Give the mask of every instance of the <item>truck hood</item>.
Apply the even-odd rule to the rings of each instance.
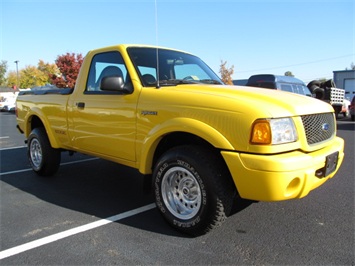
[[[301,116],[313,114],[334,112],[333,107],[329,104],[313,98],[296,94],[269,89],[249,87],[195,84],[185,84],[174,86],[163,86],[158,89],[152,88],[143,88],[140,97],[138,108],[140,130],[150,132],[144,134],[160,136],[175,131],[185,131],[205,139],[214,146],[222,149],[244,151],[254,153],[281,153],[287,150],[294,150],[301,149],[309,151],[323,146],[319,145],[310,147],[306,143],[303,131]],[[304,141],[298,141],[281,145],[253,145],[249,144],[252,125],[256,120],[261,119],[283,118],[284,117],[292,117],[299,131],[299,137]]]
[[[319,113],[332,112],[334,111],[331,105],[314,98],[293,93],[270,89],[258,88],[254,87],[218,85],[206,85],[195,84],[191,85],[179,85],[170,89],[181,91],[181,93],[192,99],[196,104],[200,106],[205,103],[206,107],[229,111],[233,111],[245,113],[262,113],[266,117],[270,118],[275,117],[280,117],[295,116]]]

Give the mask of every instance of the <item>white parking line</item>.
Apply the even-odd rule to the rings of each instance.
[[[2,148],[0,148],[0,151],[4,150],[8,150],[21,148],[25,148],[28,146],[18,146],[16,147]]]
[[[0,260],[9,257],[32,249],[64,238],[83,232],[105,225],[135,215],[149,210],[155,208],[155,203],[153,203],[148,205],[135,209],[119,214],[94,222],[74,228],[52,235],[27,243],[5,250],[0,252]],[[29,169],[25,169],[0,173],[0,176],[12,174],[29,171],[33,171],[30,167]],[[63,163],[60,165],[65,165],[77,163],[100,159],[98,158],[90,158],[88,159],[79,160],[71,162]]]
[[[138,208],[119,214],[94,222],[74,228],[52,235],[24,244],[2,251],[0,251],[0,260],[23,252],[33,249],[40,246],[54,242],[67,237],[99,227],[113,222],[118,221],[155,208],[155,203],[154,203]]]
[[[98,158],[94,157],[96,158],[92,158],[80,160],[70,162],[62,163],[61,162],[61,166],[64,165],[66,165],[78,163],[89,161],[96,160],[100,159]],[[0,176],[11,174],[19,173],[23,172],[32,171],[32,168],[27,168],[29,169],[25,169],[12,171],[1,173],[0,172]]]

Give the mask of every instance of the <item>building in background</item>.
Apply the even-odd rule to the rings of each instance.
[[[350,99],[352,99],[355,94],[355,70],[342,70],[338,71],[333,71],[333,79],[337,87],[345,90],[345,98]]]

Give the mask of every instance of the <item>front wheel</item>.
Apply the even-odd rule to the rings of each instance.
[[[48,139],[46,132],[44,128],[35,128],[29,136],[28,141],[28,148],[27,153],[29,160],[31,166],[34,172],[41,176],[50,176],[54,174],[58,170],[60,163],[61,158],[61,154],[59,150],[52,148]]]
[[[220,157],[212,151],[198,146],[180,146],[172,149],[166,152],[159,160],[154,170],[153,176],[155,196],[157,206],[164,218],[175,228],[185,233],[196,236],[206,233],[212,229],[222,224],[231,211],[236,190],[228,170],[223,161]]]

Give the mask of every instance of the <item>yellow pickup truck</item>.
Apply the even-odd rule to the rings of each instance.
[[[79,152],[106,159],[138,169],[142,176],[151,181],[157,207],[163,216],[174,228],[191,235],[201,235],[221,224],[231,212],[232,207],[240,198],[258,201],[278,201],[303,197],[335,175],[343,160],[344,141],[336,135],[336,122],[333,108],[328,104],[313,98],[280,91],[238,86],[226,86],[214,72],[199,58],[186,52],[161,47],[137,45],[117,45],[91,51],[86,55],[74,89],[23,92],[18,96],[16,109],[18,128],[25,136],[28,147],[28,157],[33,170],[41,176],[51,176],[59,169],[61,151]]]

